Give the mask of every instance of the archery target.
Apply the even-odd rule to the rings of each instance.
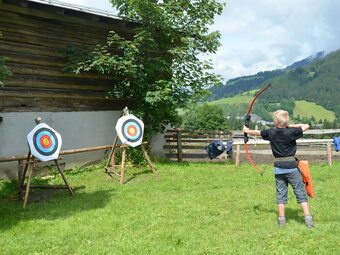
[[[119,137],[119,138],[123,144],[126,144],[132,147],[135,147],[141,144],[143,140],[144,124],[140,119],[131,114],[124,116],[119,119],[116,125],[116,130]]]
[[[53,160],[58,158],[62,142],[61,135],[44,123],[41,123],[36,126],[27,136],[29,147],[33,156],[44,162],[45,161]]]

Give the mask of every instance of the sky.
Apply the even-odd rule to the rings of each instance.
[[[254,74],[261,71],[283,68],[297,61],[321,51],[330,52],[340,48],[340,0],[335,0],[228,0],[222,15],[217,17],[215,23],[211,29],[220,31],[222,35],[221,46],[216,54],[204,57],[213,59],[214,71],[222,76],[226,80],[241,76]],[[115,12],[108,0],[61,0],[66,2]]]

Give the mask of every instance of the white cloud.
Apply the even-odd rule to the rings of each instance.
[[[217,54],[210,57],[213,61],[217,73],[222,75],[226,80],[236,76],[253,74],[261,71],[282,68],[296,61],[323,50],[330,51],[340,48],[340,19],[338,18],[340,11],[340,1],[328,0],[286,0],[282,1],[278,0],[228,0],[227,4],[222,15],[216,18],[216,22],[212,29],[218,30],[222,33],[222,37],[221,41],[222,45]],[[67,2],[102,9],[108,11],[114,11],[111,4],[108,0],[61,0]]]
[[[322,50],[330,51],[340,48],[340,23],[338,18],[340,7],[340,1],[336,1],[326,0],[322,1],[316,0],[301,0],[297,1],[289,0],[282,1],[270,0],[259,0],[255,1],[247,0],[229,0],[222,15],[216,19],[216,24],[211,28],[221,31],[222,35],[222,46],[216,55],[211,57],[213,60],[216,72],[220,74],[226,79],[233,78],[236,74],[243,75],[247,75],[262,71],[285,67],[295,61],[306,57]]]

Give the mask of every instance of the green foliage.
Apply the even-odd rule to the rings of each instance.
[[[147,163],[142,151],[140,148],[129,147],[127,148],[126,159],[126,164],[139,165],[144,165]],[[115,158],[116,164],[121,164],[122,152],[121,150],[117,150],[115,154]]]
[[[265,92],[262,97],[267,103],[272,102],[279,102],[285,99],[293,101],[300,100],[304,100],[315,103],[322,106],[328,110],[334,111],[338,119],[340,119],[340,106],[339,102],[340,80],[340,50],[334,51],[336,52],[331,53],[322,59],[302,68],[298,68],[272,80],[272,87]]]
[[[224,115],[222,106],[216,105],[217,106],[212,105],[204,104],[205,105],[193,106],[184,114],[183,119],[183,127],[187,129],[196,130],[200,129],[201,130],[221,130],[225,131],[229,129],[227,121]]]
[[[1,82],[11,75],[11,71],[6,67],[5,62],[5,58],[1,56],[0,57],[0,87],[3,86],[3,82]],[[2,36],[2,35],[0,31],[0,40]]]
[[[75,71],[77,74],[77,70],[79,67],[79,63],[85,61],[89,58],[91,53],[90,54],[91,49],[87,47],[78,47],[71,45],[70,45],[65,48],[59,49],[60,53],[67,57],[68,61],[64,67],[63,70],[65,72],[71,72]]]
[[[228,80],[224,85],[220,86],[215,86],[209,89],[213,95],[210,98],[210,100],[214,100],[227,97],[230,97],[250,90],[259,88],[260,85],[270,81],[269,80],[279,76],[286,72],[283,70],[275,70],[269,71],[260,72],[254,75],[240,77]]]
[[[237,94],[253,89],[258,88],[266,83],[268,83],[273,79],[282,75],[292,70],[294,71],[290,73],[292,76],[296,76],[300,78],[304,78],[308,80],[314,77],[315,73],[313,72],[307,72],[305,73],[302,67],[304,67],[324,57],[324,52],[319,52],[311,58],[309,57],[304,59],[300,61],[294,62],[292,65],[288,66],[284,69],[280,69],[269,71],[259,72],[255,75],[243,76],[228,80],[224,85],[220,86],[213,87],[209,90],[214,94],[210,97],[210,100],[215,100],[221,98],[230,97]]]
[[[125,178],[130,180],[126,185],[121,185],[103,173],[103,167],[66,173],[68,180],[76,189],[74,197],[70,197],[67,191],[55,192],[43,201],[29,203],[26,209],[22,209],[22,201],[17,199],[16,184],[6,184],[0,180],[0,238],[1,254],[148,254],[152,255],[171,254],[291,254],[340,254],[340,228],[339,213],[340,209],[339,196],[339,162],[335,162],[331,168],[323,164],[312,164],[311,168],[317,198],[311,200],[311,210],[315,220],[315,229],[306,229],[300,205],[296,203],[293,192],[289,188],[289,202],[286,207],[287,226],[280,228],[276,225],[277,209],[275,198],[275,184],[272,166],[260,166],[264,171],[263,177],[257,174],[248,163],[237,168],[233,165],[212,163],[157,164],[159,178],[155,178],[148,169],[127,169]],[[47,197],[48,190],[34,190],[31,197]]]
[[[205,89],[220,82],[220,76],[213,74],[211,61],[200,60],[200,55],[215,53],[219,45],[220,32],[209,32],[209,26],[213,24],[215,15],[221,14],[224,5],[218,0],[204,1],[206,0],[192,1],[185,0],[167,1],[141,0],[128,1],[112,0],[113,6],[117,8],[120,16],[125,20],[138,23],[139,27],[135,29],[136,35],[130,40],[124,39],[113,31],[109,33],[106,44],[97,46],[86,58],[81,60],[74,69],[74,72],[93,71],[112,76],[113,82],[111,96],[120,98],[137,99],[138,103],[137,115],[141,117],[146,125],[147,134],[161,131],[166,125],[177,121],[177,109],[186,105],[188,101],[202,94]]]

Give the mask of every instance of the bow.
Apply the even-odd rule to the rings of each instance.
[[[251,110],[256,100],[265,90],[271,86],[271,83],[269,83],[269,84],[260,90],[254,97],[248,109],[247,113],[245,117],[244,125],[249,128],[250,121],[251,119]],[[249,153],[249,149],[247,143],[249,141],[249,137],[247,133],[244,133],[244,146],[247,158],[250,164],[252,165],[256,172],[260,173],[262,177],[263,173],[261,170],[260,170],[252,159]]]

